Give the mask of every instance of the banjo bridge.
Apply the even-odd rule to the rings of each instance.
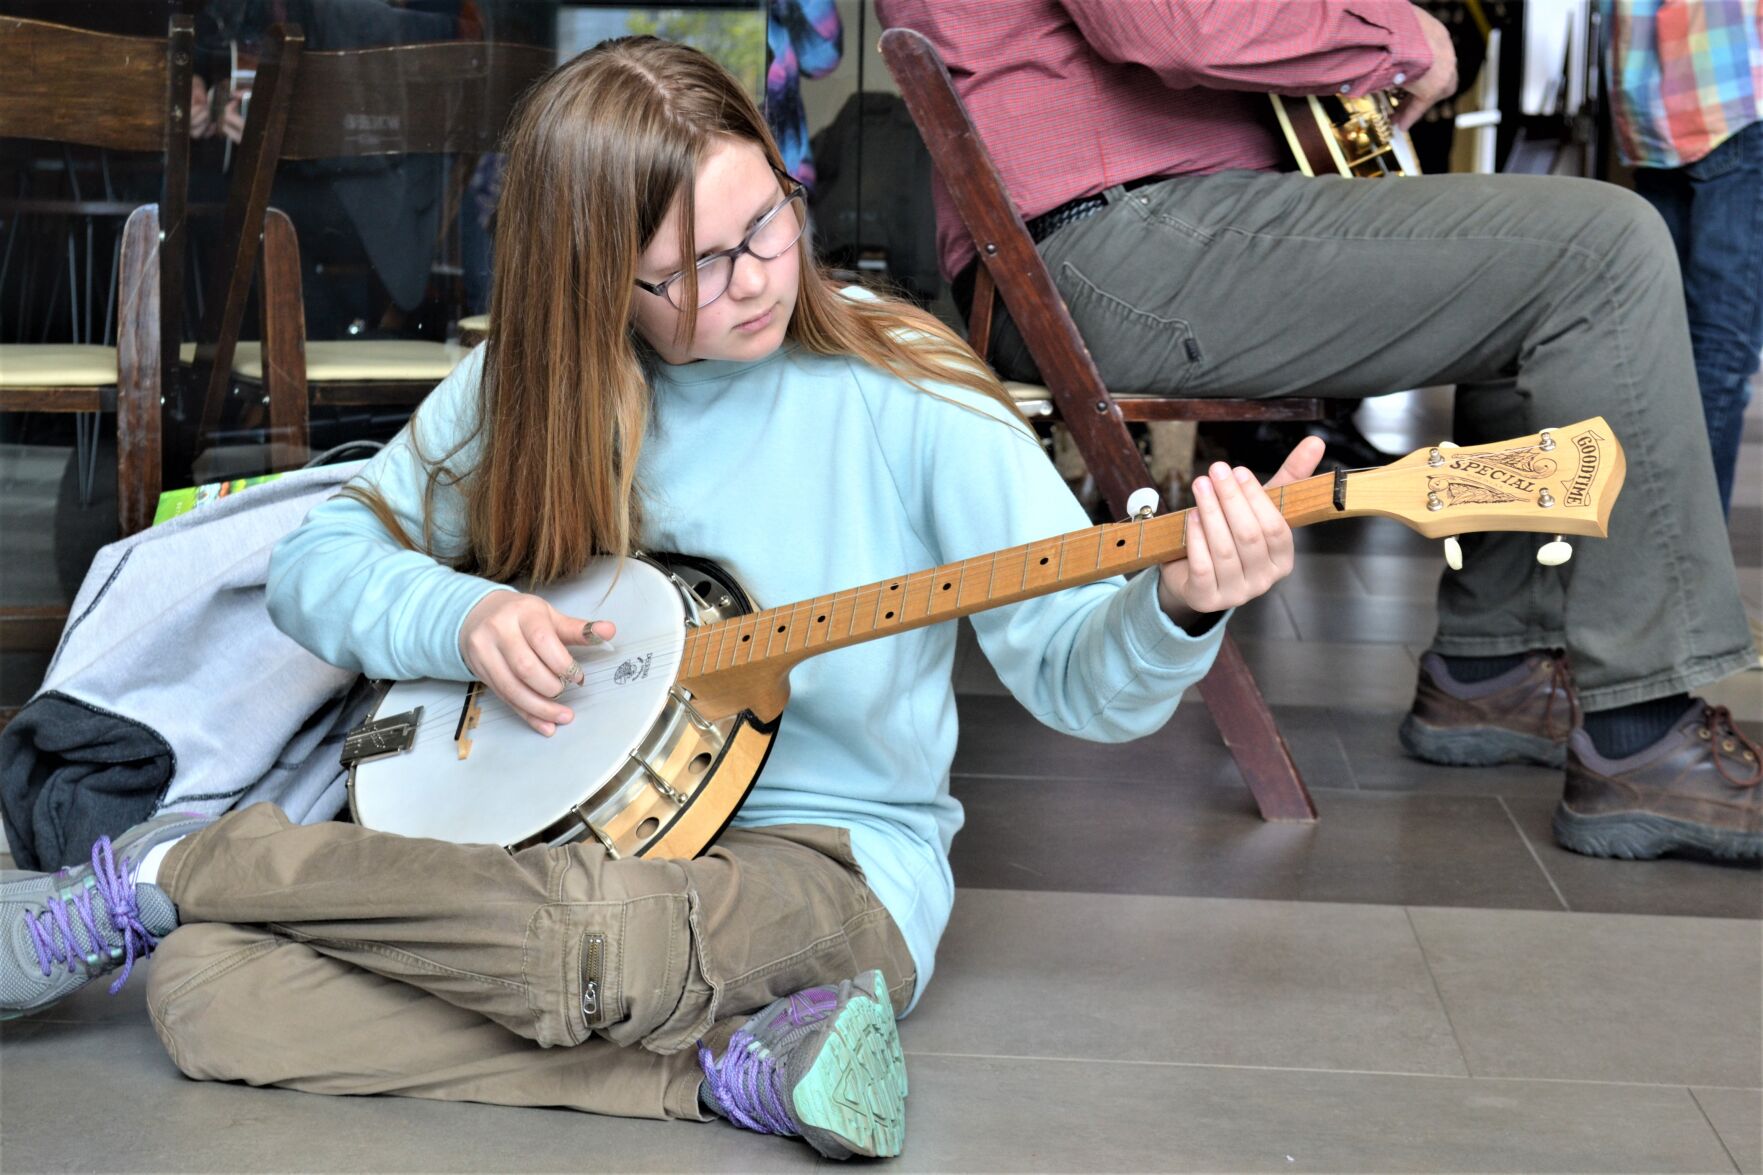
[[[480,697],[484,686],[482,682],[473,682],[467,690],[455,733],[458,759],[462,761],[468,758],[472,748],[471,732],[478,726],[482,716]]]
[[[343,766],[348,767],[360,762],[403,752],[412,748],[422,719],[423,707],[419,706],[412,710],[366,723],[345,735],[340,758]]]

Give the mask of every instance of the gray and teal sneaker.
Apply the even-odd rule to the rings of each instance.
[[[122,973],[109,989],[113,996],[127,979],[137,958],[145,958],[178,924],[176,908],[157,885],[134,883],[135,872],[147,851],[164,842],[197,831],[213,821],[195,813],[170,813],[136,826],[115,839],[102,836],[93,847],[90,865],[67,866],[51,874],[14,870],[0,871],[0,1020],[12,1019],[47,1008],[97,977],[122,966]]]
[[[707,1107],[741,1127],[761,1133],[802,1136],[824,1157],[842,1160],[856,1155],[878,1157],[899,1155],[904,1142],[907,1083],[904,1058],[883,973],[873,969],[855,979],[808,989],[773,1002],[736,1031],[719,1061],[702,1045],[698,1056],[706,1078],[700,1094]]]

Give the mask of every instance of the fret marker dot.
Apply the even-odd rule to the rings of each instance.
[[[1049,557],[1042,557],[1039,562],[1042,566],[1046,565],[1049,561]]]
[[[780,633],[786,631],[787,625],[779,625],[777,631]]]
[[[747,642],[751,639],[750,634],[744,634],[741,638],[742,643]]]
[[[816,620],[817,623],[823,623],[828,619],[824,614],[817,617]]]
[[[946,591],[950,590],[952,585],[946,582],[946,583],[942,585],[942,590]]]
[[[895,612],[890,611],[885,614],[885,619],[890,619],[894,618]]]

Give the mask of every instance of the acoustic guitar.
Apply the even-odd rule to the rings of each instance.
[[[811,656],[1182,558],[1191,511],[1155,515],[1148,506],[1139,516],[771,608],[757,609],[731,577],[709,561],[682,557],[598,558],[580,576],[538,591],[564,613],[613,619],[619,635],[610,647],[576,650],[586,679],[561,695],[583,718],[543,738],[480,683],[424,680],[391,684],[364,725],[347,735],[343,753],[353,818],[364,826],[412,836],[520,848],[592,839],[614,856],[696,857],[720,834],[754,785],[784,716],[791,668]],[[1625,474],[1624,452],[1602,418],[1594,419],[1489,446],[1425,448],[1384,467],[1314,477],[1270,491],[1275,505],[1293,527],[1367,515],[1393,518],[1434,539],[1487,529],[1553,533],[1538,559],[1559,563],[1566,534],[1602,537]]]
[[[1421,170],[1409,134],[1395,124],[1394,111],[1400,99],[1387,90],[1356,97],[1339,95],[1305,96],[1269,95],[1275,114],[1300,171],[1309,176],[1338,174],[1345,177],[1376,178],[1421,175]]]

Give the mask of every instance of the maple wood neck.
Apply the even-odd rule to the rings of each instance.
[[[683,679],[703,679],[726,671],[755,669],[768,662],[782,669],[811,656],[1182,558],[1187,552],[1186,531],[1191,509],[1135,521],[1106,524],[706,625],[688,633],[680,667]],[[1296,527],[1360,512],[1344,509],[1344,478],[1325,474],[1270,491],[1270,497],[1291,526]]]

